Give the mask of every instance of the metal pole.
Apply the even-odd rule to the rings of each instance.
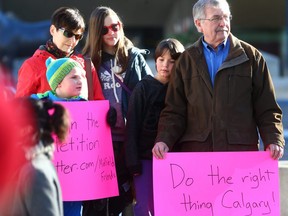
[[[285,3],[285,22],[284,39],[283,38],[284,46],[284,50],[282,51],[283,55],[282,62],[282,68],[280,76],[283,76],[288,74],[288,60],[287,62],[288,56],[288,0],[286,0]]]

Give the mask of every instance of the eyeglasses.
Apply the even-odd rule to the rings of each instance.
[[[102,31],[102,35],[106,35],[109,31],[109,29],[113,31],[114,32],[116,32],[120,30],[120,24],[118,21],[116,24],[112,24],[109,26],[103,26]]]
[[[219,16],[221,15],[216,15],[211,18],[199,19],[200,20],[207,20],[213,23],[218,23],[222,21],[224,19],[226,21],[231,21],[232,19],[232,15],[227,15]]]
[[[69,31],[64,28],[63,29],[62,27],[58,29],[62,31],[64,36],[68,38],[70,38],[74,36],[76,40],[81,40],[83,38],[83,34],[74,34],[73,32]]]

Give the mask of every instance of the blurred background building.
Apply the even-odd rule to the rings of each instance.
[[[186,46],[194,42],[199,36],[193,23],[192,14],[192,7],[196,0],[94,0],[51,0],[47,1],[41,0],[27,0],[23,1],[15,0],[1,0],[0,5],[0,53],[1,57],[6,56],[13,59],[22,58],[32,55],[35,49],[49,38],[49,33],[50,17],[54,10],[61,6],[70,6],[77,7],[82,13],[87,22],[90,14],[94,8],[100,5],[110,6],[117,12],[123,21],[126,35],[138,46],[143,48],[147,48],[153,51],[158,41],[165,37],[176,37]],[[270,72],[282,76],[288,75],[288,64],[285,60],[287,59],[288,42],[286,4],[287,0],[255,0],[251,1],[247,0],[228,0],[231,6],[233,17],[231,25],[233,34],[242,39],[250,43],[267,54],[267,58],[271,61],[274,69]],[[77,49],[81,49],[84,41],[83,39]]]

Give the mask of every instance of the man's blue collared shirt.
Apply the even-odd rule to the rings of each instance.
[[[210,76],[212,84],[213,87],[216,74],[219,68],[227,57],[229,50],[230,45],[230,41],[228,39],[219,45],[216,50],[214,49],[208,44],[204,41],[204,38],[202,38],[202,42],[204,47],[204,52],[205,58],[207,63]]]

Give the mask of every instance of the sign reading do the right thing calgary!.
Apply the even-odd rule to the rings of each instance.
[[[155,216],[173,216],[177,215],[184,216],[255,216],[263,215],[276,216],[280,216],[279,191],[279,180],[278,161],[271,158],[268,152],[206,152],[204,153],[167,153],[166,158],[162,160],[153,159],[153,175]]]

